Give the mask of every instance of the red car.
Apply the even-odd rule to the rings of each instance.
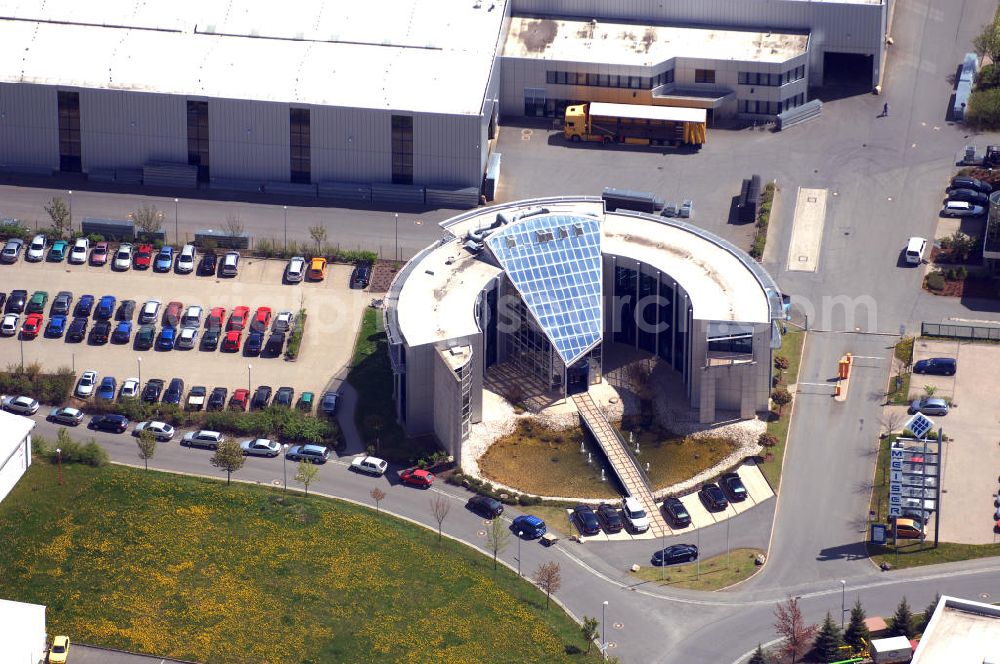
[[[229,330],[226,334],[221,347],[222,351],[231,352],[235,352],[239,351],[242,339],[241,340],[242,332],[239,330]]]
[[[268,307],[259,307],[256,312],[254,320],[251,323],[251,330],[261,332],[266,332],[268,328],[271,318],[271,309]]]
[[[407,469],[400,472],[399,477],[402,483],[421,488],[428,488],[433,484],[435,477],[431,472],[421,469],[415,468],[413,469]]]
[[[249,313],[249,308],[241,305],[242,306],[235,307],[230,317],[226,327],[227,331],[241,331],[245,326],[247,317]]]
[[[206,329],[212,329],[221,330],[225,321],[226,311],[223,307],[216,307],[211,309],[210,313],[206,319],[205,324]]]
[[[149,244],[141,244],[137,247],[133,262],[135,269],[148,269],[152,263],[153,247]]]
[[[230,408],[246,411],[249,402],[250,394],[249,389],[241,388],[235,390],[230,400]]]
[[[28,315],[22,327],[21,332],[23,338],[36,338],[43,326],[43,315],[39,313],[33,313]]]
[[[167,306],[164,312],[162,320],[164,325],[174,327],[178,326],[183,310],[183,303],[176,301],[171,301]]]
[[[90,264],[93,266],[102,266],[107,263],[109,252],[108,242],[98,242],[91,251],[90,258]]]

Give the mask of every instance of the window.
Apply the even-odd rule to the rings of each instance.
[[[752,344],[752,335],[741,335],[732,337],[708,340],[708,350],[710,353],[733,354],[743,354],[752,355],[753,351]]]
[[[296,183],[311,183],[311,150],[310,113],[309,109],[297,109],[293,108],[289,110],[290,128],[290,181]]]
[[[208,102],[202,101],[192,101],[188,100],[187,106],[188,164],[198,166],[197,180],[201,182],[209,181],[210,170],[209,139]]]
[[[544,89],[534,88],[524,88],[525,106],[524,115],[530,117],[543,117],[546,113],[546,93]]]
[[[701,69],[695,69],[695,83],[702,83],[715,84],[715,70]]]
[[[546,71],[546,84],[557,84],[557,76],[558,72],[552,71]]]
[[[654,88],[674,82],[674,69],[670,69],[662,72],[653,77],[651,83],[651,87]]]
[[[413,120],[412,116],[393,115],[391,119],[392,133],[392,183],[397,184],[404,184],[408,185],[413,183]]]
[[[60,170],[66,172],[80,172],[82,168],[80,128],[80,105],[78,92],[59,91],[57,95],[59,138]]]

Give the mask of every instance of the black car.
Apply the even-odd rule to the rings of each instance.
[[[355,266],[350,279],[350,288],[355,289],[365,289],[369,284],[372,268],[371,262],[367,261],[359,261]]]
[[[598,535],[601,531],[600,524],[596,515],[592,507],[585,504],[579,504],[573,508],[573,518],[578,528],[583,535]]]
[[[135,300],[123,300],[119,305],[116,315],[116,319],[119,321],[132,321],[136,305]]]
[[[73,319],[66,333],[66,340],[71,341],[80,342],[85,338],[87,333],[88,319],[83,317],[78,317]]]
[[[50,308],[50,316],[57,315],[68,315],[73,301],[73,296],[71,292],[63,291],[57,294]]]
[[[101,320],[96,323],[92,329],[91,334],[91,343],[101,345],[105,344],[108,342],[111,332],[111,322],[107,320]]]
[[[947,190],[948,200],[955,201],[964,201],[975,204],[984,206],[988,205],[988,196],[975,190],[962,188],[955,188]]]
[[[251,356],[259,355],[262,349],[264,337],[262,332],[254,331],[248,335],[243,347],[244,355]]]
[[[16,290],[12,290],[6,304],[6,313],[17,313],[19,314],[23,312],[27,301],[28,295],[27,291],[22,289],[18,289]]]
[[[184,381],[179,378],[173,378],[163,395],[162,403],[167,404],[179,404],[183,395],[184,387]]]
[[[604,503],[598,505],[597,512],[598,518],[606,533],[616,533],[622,531],[624,527],[624,522],[619,512],[614,506]]]
[[[914,363],[913,368],[914,373],[945,375],[954,375],[957,370],[957,361],[953,358],[929,358]]]
[[[2,311],[5,302],[7,297],[5,292],[0,291],[0,311]]]
[[[275,357],[281,354],[285,341],[285,334],[282,332],[272,332],[269,336],[263,351],[264,355]]]
[[[259,410],[266,409],[270,401],[273,389],[269,386],[259,386],[254,393],[251,401],[250,408],[252,410]]]
[[[338,403],[338,393],[331,391],[323,392],[320,403],[320,411],[328,417],[332,417],[336,414]]]
[[[152,348],[156,337],[155,326],[151,324],[141,326],[135,336],[135,348],[139,350],[147,350]]]
[[[217,350],[220,338],[220,330],[217,328],[211,327],[206,329],[201,338],[201,348],[204,350]]]
[[[217,264],[217,257],[214,252],[206,251],[201,258],[197,272],[199,275],[206,276],[213,276],[216,274]]]
[[[660,566],[686,562],[694,562],[698,557],[698,547],[691,544],[676,544],[654,552],[651,558],[651,563],[655,566]]]
[[[746,488],[738,474],[734,472],[730,472],[721,476],[719,484],[730,501],[735,502],[741,502],[747,499],[748,493]]]
[[[668,496],[663,503],[663,511],[675,527],[680,528],[685,528],[691,525],[691,517],[680,499],[673,496]]]
[[[991,193],[992,189],[991,185],[978,179],[968,176],[954,176],[951,181],[951,188],[957,188],[968,189],[987,194]]]
[[[492,519],[499,517],[503,511],[503,504],[493,498],[477,495],[469,499],[465,508],[485,518]]]
[[[215,387],[209,395],[207,402],[206,409],[210,411],[218,411],[224,409],[228,396],[228,389],[224,387]]]
[[[294,402],[295,391],[292,387],[284,386],[278,389],[274,398],[274,405],[282,406],[291,408]]]
[[[149,403],[155,403],[159,401],[164,385],[164,381],[161,379],[149,379],[141,394],[141,401]]]
[[[92,418],[88,426],[93,429],[101,431],[116,433],[123,433],[128,427],[130,422],[128,418],[122,415],[116,414],[109,414],[107,415],[97,415]]]
[[[699,491],[699,496],[706,508],[710,511],[720,511],[726,509],[729,503],[725,495],[720,487],[713,483],[706,483]]]

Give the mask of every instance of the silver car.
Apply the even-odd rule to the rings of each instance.
[[[262,438],[243,441],[240,445],[244,455],[249,456],[277,457],[281,450],[281,444],[273,440]]]
[[[39,410],[39,404],[37,400],[27,396],[2,396],[0,399],[0,407],[5,410],[22,415],[33,415]]]
[[[69,407],[64,407],[51,410],[48,419],[54,422],[70,426],[76,426],[80,424],[84,418],[84,413],[75,408]]]
[[[24,241],[19,238],[11,238],[5,243],[2,253],[0,253],[0,262],[5,263],[15,263],[17,260],[24,245]]]
[[[132,435],[138,436],[144,431],[151,431],[158,442],[167,442],[172,439],[176,431],[174,427],[170,424],[158,421],[148,421],[137,424]]]
[[[926,415],[944,416],[948,414],[949,410],[949,404],[945,399],[936,397],[924,397],[926,398],[912,401],[909,411],[911,414],[918,413]]]
[[[186,326],[181,329],[175,341],[175,348],[184,349],[190,349],[195,347],[198,335],[198,327]]]
[[[305,272],[305,258],[301,256],[291,257],[285,271],[285,278],[288,283],[298,283],[303,280]]]

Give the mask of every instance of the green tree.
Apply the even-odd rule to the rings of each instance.
[[[591,652],[592,646],[594,641],[598,636],[599,620],[595,617],[588,617],[584,614],[581,628],[581,632],[584,639],[587,643],[587,654]]]
[[[940,599],[940,593],[936,593],[932,601],[927,606],[925,609],[921,619],[921,631],[925,631],[938,604]]]
[[[65,201],[60,197],[53,197],[49,202],[43,206],[52,223],[52,231],[59,239],[72,229],[72,220],[69,208]]]
[[[154,234],[162,229],[164,214],[154,205],[142,205],[131,213],[132,220],[134,224],[137,235],[141,236]]]
[[[487,541],[489,548],[493,555],[494,563],[494,569],[497,570],[497,557],[505,548],[509,541],[510,533],[504,521],[498,517],[492,520],[489,530],[487,532]]]
[[[756,649],[747,664],[770,664],[767,656],[763,650],[761,644],[758,644],[758,648]]]
[[[245,462],[245,458],[238,442],[231,437],[227,437],[222,440],[211,459],[211,464],[216,467],[221,468],[227,472],[227,486],[231,481],[231,474],[242,468]]]
[[[914,624],[914,617],[905,596],[903,596],[893,616],[890,621],[890,634],[911,638],[915,635]]]
[[[991,23],[984,25],[980,34],[973,38],[972,43],[975,51],[982,56],[988,56],[992,62],[996,63],[1000,58],[1000,8]]]
[[[143,429],[137,439],[138,451],[139,457],[144,461],[146,470],[148,470],[148,460],[153,458],[155,454],[157,445],[156,437],[151,430]]]
[[[306,495],[308,495],[309,486],[318,474],[319,467],[310,462],[300,461],[298,467],[295,477],[294,476],[295,481],[300,482],[304,486]]]
[[[323,224],[309,227],[309,235],[316,244],[316,255],[320,255],[322,250],[322,245],[327,241],[327,230]]]
[[[836,625],[828,611],[824,620],[817,634],[813,647],[815,656],[825,662],[836,661],[840,653],[839,648],[842,644],[842,640],[840,628]]]
[[[783,408],[792,402],[792,395],[788,390],[782,387],[778,387],[772,391],[771,398],[774,403],[778,406],[778,414],[781,415]]]
[[[866,615],[859,598],[858,598],[851,610],[849,623],[844,634],[844,641],[856,652],[860,652],[866,645],[870,638],[870,633],[865,623]]]

